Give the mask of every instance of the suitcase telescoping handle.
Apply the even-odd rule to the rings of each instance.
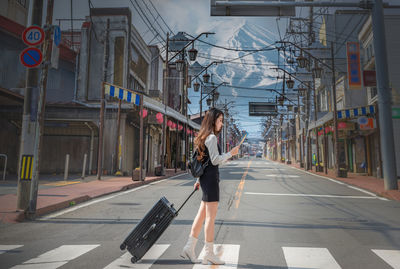
[[[179,212],[186,203],[191,197],[191,196],[200,188],[196,187],[187,198],[179,208],[176,213],[177,216]]]

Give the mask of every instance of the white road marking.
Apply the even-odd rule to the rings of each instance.
[[[57,248],[47,252],[41,255],[36,258],[30,259],[22,264],[11,268],[13,269],[20,268],[26,269],[27,268],[31,269],[35,268],[39,269],[53,269],[58,268],[62,266],[72,260],[90,251],[99,246],[100,245],[64,245]]]
[[[249,192],[245,192],[245,194],[251,195],[255,195],[274,196],[286,196],[305,197],[314,197],[333,198],[342,198],[361,199],[378,199],[378,197],[366,196],[359,196],[339,195],[327,195],[311,194],[291,193],[267,193]]]
[[[381,250],[373,249],[371,250],[393,268],[398,269],[400,268],[400,251],[398,250]]]
[[[147,269],[151,267],[154,263],[166,250],[170,245],[171,244],[154,244],[143,257],[141,260],[134,264],[132,264],[131,259],[132,255],[128,252],[127,252],[104,268],[105,269],[131,268]]]
[[[22,247],[24,245],[0,245],[0,254],[2,254],[14,249]]]
[[[277,177],[278,176],[286,177],[291,178],[296,178],[300,177],[298,175],[294,175],[280,174],[266,174],[265,176]]]
[[[289,269],[292,268],[301,269],[299,268],[328,269],[339,269],[341,268],[330,253],[328,249],[324,248],[317,248],[295,247],[282,247],[287,265]]]
[[[217,244],[215,245],[214,246],[214,253],[218,256],[219,256],[221,260],[225,261],[225,265],[212,265],[210,268],[210,265],[195,264],[193,268],[194,269],[204,269],[208,268],[221,269],[230,269],[237,268],[238,264],[240,248],[240,245],[228,244]],[[205,249],[204,246],[201,252],[197,258],[202,260],[205,254]]]
[[[155,182],[135,188],[126,191],[120,192],[116,194],[108,195],[107,196],[86,202],[80,204],[67,209],[61,210],[55,213],[47,215],[48,216],[41,217],[37,219],[38,221],[43,220],[48,220],[70,212],[72,212],[78,209],[85,207],[104,201],[115,198],[116,197],[130,193],[141,189],[149,187],[150,185],[154,185],[175,177],[176,176],[172,177]]]
[[[371,192],[364,190],[360,188],[348,185],[349,188],[354,189],[367,194],[372,196],[376,196],[378,199],[386,201],[390,201],[388,199],[381,197],[379,197],[375,194]]]
[[[363,190],[359,188],[354,187],[348,184],[331,178],[315,174],[303,170],[295,167],[287,166],[293,169],[295,169],[304,173],[305,173],[318,177],[326,179],[341,185],[345,185],[350,188],[356,189],[356,190],[364,192],[376,197],[376,199],[377,199],[385,201],[389,201],[391,200],[381,197],[380,197],[373,193]]]

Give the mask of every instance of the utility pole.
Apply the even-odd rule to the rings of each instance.
[[[33,155],[33,148],[35,136],[34,129],[35,131],[35,121],[36,115],[34,115],[37,103],[38,87],[39,68],[29,68],[26,72],[26,82],[24,100],[21,135],[19,159],[18,164],[18,176],[17,199],[17,209],[26,210],[29,205],[31,184],[31,180],[21,180],[21,161],[23,155]],[[43,0],[33,0],[32,8],[31,21],[27,24],[41,26],[42,24]]]
[[[99,133],[98,160],[97,175],[97,179],[100,180],[101,178],[103,167],[103,155],[104,133],[104,125],[105,103],[105,99],[104,84],[107,80],[107,69],[109,57],[109,37],[110,19],[107,19],[107,23],[104,44],[104,49],[103,72],[103,80],[101,84],[101,95],[100,120]]]
[[[331,42],[331,52],[332,72],[332,80],[333,108],[333,112],[334,132],[335,143],[334,150],[335,159],[336,167],[335,165],[336,171],[336,175],[339,176],[340,174],[339,153],[339,139],[338,128],[337,115],[336,84],[335,68],[334,51],[334,44],[335,43]]]
[[[166,163],[165,165],[166,157],[166,122],[167,118],[166,113],[167,113],[168,93],[168,84],[167,80],[169,75],[168,57],[169,45],[169,33],[167,33],[166,50],[166,57],[164,70],[164,74],[163,79],[164,77],[163,84],[163,99],[165,111],[164,110],[162,130],[163,128],[162,137],[162,146],[161,167],[161,175],[165,175],[165,169]]]
[[[319,128],[315,127],[316,139],[316,172],[320,172],[320,159],[319,146],[318,129]],[[315,83],[315,78],[313,74],[313,90],[314,108],[314,122],[317,122],[317,115],[318,117],[317,110],[317,97]]]
[[[120,137],[119,139],[120,134],[120,130],[121,112],[121,99],[118,99],[118,107],[117,118],[116,143],[115,147],[114,166],[116,167],[113,167],[114,171],[116,171],[117,174],[120,174],[119,163],[119,153]]]
[[[39,83],[39,87],[40,93],[36,120],[35,131],[35,136],[33,158],[33,163],[32,180],[30,192],[30,198],[28,210],[26,212],[27,218],[34,218],[36,211],[40,166],[40,156],[42,140],[42,137],[44,129],[45,109],[46,97],[47,81],[48,71],[50,62],[51,52],[51,46],[52,38],[51,40],[52,28],[53,10],[54,0],[48,0],[47,4],[47,8],[45,39],[44,46],[43,44],[44,61],[42,65],[42,69]]]
[[[380,137],[382,153],[382,157],[383,171],[385,190],[398,189],[396,167],[396,159],[394,143],[392,114],[391,93],[389,85],[389,75],[387,59],[386,42],[383,11],[382,0],[375,0],[372,10],[372,21],[373,37],[375,56],[375,62],[377,78],[378,98],[379,113],[380,133]]]
[[[143,134],[144,132],[143,127],[144,129],[143,122],[144,118],[143,117],[143,94],[145,93],[140,93],[140,111],[139,115],[140,123],[139,137],[140,135],[139,144],[139,155],[140,153],[139,160],[139,168],[140,166],[139,175],[140,181],[142,181],[144,180],[143,169],[143,159],[144,147]]]

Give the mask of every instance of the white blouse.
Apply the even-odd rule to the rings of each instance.
[[[220,155],[218,149],[217,142],[218,144],[217,138],[214,134],[210,134],[206,139],[205,142],[205,146],[207,147],[209,154],[210,159],[212,164],[215,166],[221,164],[225,162],[230,158],[232,157],[232,154],[230,152],[223,154]]]

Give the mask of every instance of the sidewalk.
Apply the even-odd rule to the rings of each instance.
[[[385,180],[370,176],[365,176],[354,173],[348,172],[347,178],[343,178],[335,176],[334,170],[328,169],[328,174],[325,174],[325,172],[315,172],[315,167],[313,167],[313,170],[306,171],[313,174],[326,177],[340,181],[348,184],[374,193],[379,196],[394,200],[400,201],[400,190],[385,190],[384,185],[384,181]],[[294,164],[284,164],[301,170],[305,172],[305,169],[300,167],[300,165],[296,163]],[[398,185],[400,188],[400,180],[398,180]],[[282,162],[276,161],[275,162],[283,164]]]
[[[108,194],[133,188],[173,176],[186,173],[186,171],[178,171],[175,173],[174,169],[166,169],[166,176],[147,176],[144,181],[132,181],[131,177],[108,177],[101,180],[95,180],[62,186],[56,186],[49,188],[39,188],[38,195],[36,215],[39,216],[43,215],[98,197]],[[0,195],[0,223],[15,223],[25,220],[24,211],[16,211],[17,201],[17,196],[14,192],[13,194]]]

